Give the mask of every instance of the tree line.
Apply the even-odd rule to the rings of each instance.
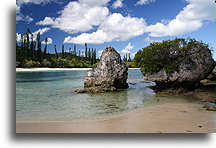
[[[96,58],[96,49],[94,48],[88,48],[88,46],[86,42],[84,47],[85,49],[84,51],[78,50],[77,49],[76,45],[73,46],[73,49],[71,48],[68,49],[68,52],[65,51],[65,48],[63,44],[62,47],[61,52],[58,52],[57,48],[55,43],[53,49],[54,53],[50,53],[47,51],[48,43],[48,38],[45,39],[44,44],[45,44],[43,50],[42,47],[41,36],[40,32],[36,34],[36,39],[34,36],[28,28],[25,33],[21,35],[21,38],[19,42],[16,42],[16,66],[19,67],[72,67],[94,67],[99,60],[99,59]]]

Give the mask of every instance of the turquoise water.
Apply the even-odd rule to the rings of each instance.
[[[77,119],[83,119],[87,118],[104,116],[131,110],[138,108],[142,108],[151,104],[154,104],[166,102],[188,101],[188,99],[184,97],[178,97],[160,96],[155,94],[154,91],[145,86],[150,86],[155,85],[153,82],[143,83],[143,77],[139,69],[129,69],[129,75],[128,82],[135,83],[135,85],[129,84],[129,88],[127,89],[116,92],[111,92],[95,94],[77,94],[73,92],[76,88],[77,89],[83,88],[84,77],[87,71],[85,70],[57,71],[31,72],[16,72],[16,119],[19,121],[67,121]]]

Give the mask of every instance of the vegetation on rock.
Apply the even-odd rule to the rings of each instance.
[[[179,65],[182,61],[190,52],[192,50],[195,48],[200,48],[198,49],[202,50],[202,48],[208,48],[208,45],[204,43],[191,38],[187,39],[179,38],[177,38],[173,40],[168,40],[160,42],[155,42],[144,48],[136,53],[134,59],[134,63],[136,66],[141,68],[144,73],[148,74],[152,74],[158,72],[163,69],[167,73],[171,73],[175,71],[178,71]]]

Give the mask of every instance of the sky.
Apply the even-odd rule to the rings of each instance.
[[[67,52],[69,48],[73,48],[75,43],[78,50],[84,51],[84,43],[88,43],[88,47],[97,49],[98,58],[107,45],[114,47],[122,56],[129,52],[132,58],[137,51],[147,46],[152,42],[177,38],[194,38],[202,41],[210,46],[215,52],[216,46],[216,28],[215,24],[216,16],[216,5],[214,0],[16,0],[16,22],[17,42],[20,42],[21,34],[25,33],[28,27],[33,34],[35,40],[37,32],[41,32],[41,40],[43,41],[48,38],[48,53],[54,53],[54,44],[58,45],[56,49],[60,52],[63,43]],[[214,59],[216,59],[216,53],[214,52]]]

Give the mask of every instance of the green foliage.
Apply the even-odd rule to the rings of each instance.
[[[22,66],[26,68],[35,67],[39,67],[40,66],[40,62],[37,61],[27,60],[26,59],[24,60],[22,65],[24,65]]]
[[[137,68],[137,66],[133,63],[135,62],[125,62],[126,65],[130,68]]]
[[[185,56],[185,55],[189,54],[189,52],[192,48],[199,47],[207,47],[209,46],[201,42],[194,39],[190,39],[175,38],[177,39],[159,42],[155,42],[144,48],[136,53],[134,59],[134,65],[137,67],[141,67],[141,68],[144,73],[151,74],[159,71],[163,69],[168,73],[171,73],[178,69],[178,65]]]

